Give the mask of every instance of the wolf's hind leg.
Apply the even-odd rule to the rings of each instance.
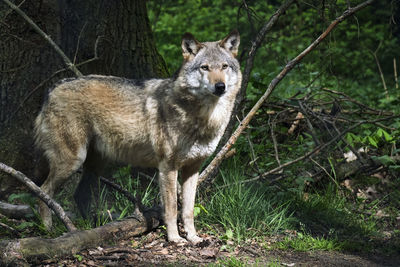
[[[86,155],[86,151],[81,151],[81,153],[75,157],[65,157],[63,158],[59,156],[57,157],[53,157],[53,160],[49,160],[49,165],[50,169],[49,174],[46,180],[41,187],[42,191],[43,191],[51,197],[53,197],[55,193],[59,191],[65,182],[82,164]],[[46,228],[50,229],[52,225],[52,221],[51,212],[49,208],[43,201],[39,201],[39,212]]]
[[[103,157],[102,157],[100,153],[96,152],[94,148],[90,147],[88,151],[87,157],[83,165],[83,174],[74,194],[74,199],[81,214],[83,218],[89,218],[90,211],[93,198],[99,194],[98,190],[99,180],[99,176],[102,175],[103,169],[104,171],[105,161]]]
[[[203,241],[202,238],[198,237],[196,231],[194,224],[194,208],[196,191],[198,180],[198,171],[201,164],[193,164],[195,165],[186,166],[182,168],[181,178],[183,183],[182,186],[182,197],[183,201],[182,206],[182,217],[184,228],[187,234],[187,240],[194,244],[197,244]]]

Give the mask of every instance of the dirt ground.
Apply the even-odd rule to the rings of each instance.
[[[39,262],[30,262],[36,266],[206,266],[215,263],[226,263],[219,266],[229,266],[229,259],[233,257],[243,262],[243,266],[267,266],[272,263],[276,266],[400,266],[400,257],[387,257],[376,255],[350,254],[338,252],[326,251],[301,252],[277,250],[267,250],[261,247],[256,243],[250,245],[233,247],[224,245],[220,240],[214,237],[206,235],[201,236],[206,240],[198,246],[186,245],[176,246],[178,245],[166,242],[165,238],[159,230],[147,234],[147,235],[123,241],[112,246],[106,246],[82,251],[71,257],[55,260],[47,260]]]

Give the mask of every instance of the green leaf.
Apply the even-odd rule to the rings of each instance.
[[[379,128],[376,133],[376,134],[378,137],[382,137],[383,135],[383,129]]]
[[[389,165],[393,165],[391,164],[395,163],[393,159],[390,156],[386,155],[382,155],[384,156],[374,157],[373,158],[373,159],[378,161],[382,164],[386,166]]]
[[[373,137],[369,136],[367,138],[369,143],[373,146],[377,148],[378,146],[378,145],[376,141]]]
[[[201,211],[200,207],[196,207],[195,205],[194,210],[194,217],[197,217],[201,212]]]
[[[75,254],[73,255],[79,262],[83,260],[83,256],[78,254]]]
[[[386,141],[392,141],[393,140],[393,136],[392,136],[384,130],[382,130],[385,140]]]
[[[225,235],[227,239],[232,239],[233,237],[233,231],[231,229],[227,229]]]

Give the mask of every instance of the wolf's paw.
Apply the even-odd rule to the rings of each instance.
[[[187,240],[191,242],[194,245],[196,245],[204,241],[203,240],[203,239],[196,235],[192,236],[187,236]]]
[[[168,237],[168,241],[174,243],[179,246],[180,245],[188,244],[186,243],[189,242],[185,239],[179,236],[174,236],[172,237]]]

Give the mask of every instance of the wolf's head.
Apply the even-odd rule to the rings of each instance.
[[[228,94],[233,90],[237,91],[241,78],[239,63],[236,58],[240,41],[239,33],[235,30],[222,40],[214,42],[200,42],[195,39],[193,35],[189,33],[184,33],[182,40],[182,52],[184,61],[180,73],[179,78],[192,95],[203,96],[211,95],[218,97]]]

